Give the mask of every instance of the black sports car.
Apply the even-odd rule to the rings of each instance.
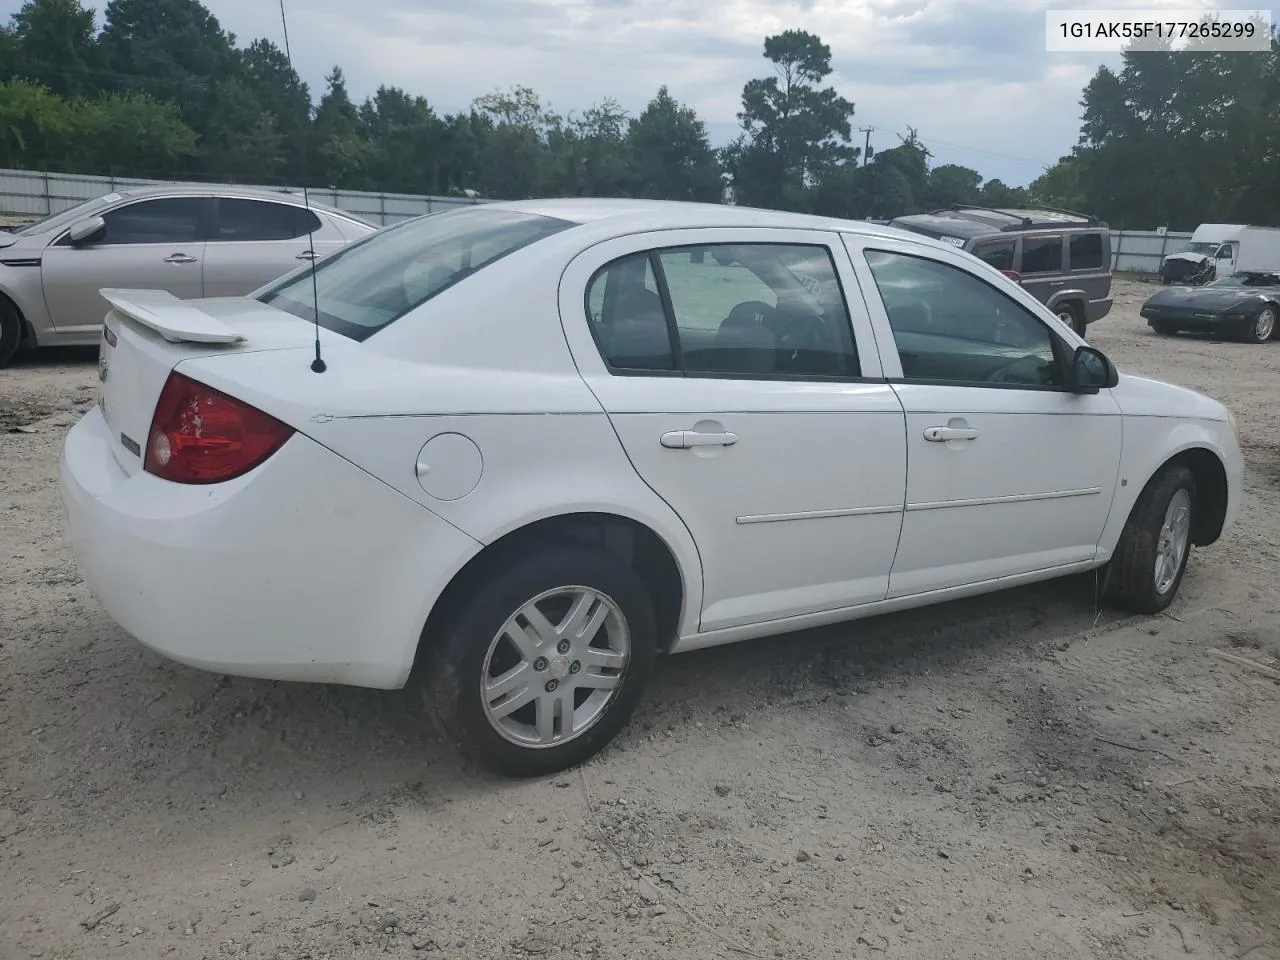
[[[1275,336],[1280,305],[1280,275],[1272,273],[1237,273],[1197,287],[1179,286],[1163,289],[1148,299],[1141,308],[1141,315],[1156,332],[1166,334],[1188,331],[1212,332],[1261,344]]]

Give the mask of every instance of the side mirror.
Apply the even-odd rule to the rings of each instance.
[[[71,243],[77,245],[90,242],[103,233],[106,228],[105,221],[100,215],[72,224],[68,232],[68,237]]]
[[[1104,354],[1090,346],[1080,346],[1075,351],[1070,367],[1070,379],[1069,386],[1073,393],[1094,394],[1105,388],[1113,388],[1118,385],[1118,371]]]

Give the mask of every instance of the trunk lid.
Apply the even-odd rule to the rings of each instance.
[[[100,292],[112,307],[105,319],[99,357],[99,406],[112,435],[112,448],[117,460],[130,476],[140,471],[156,404],[170,372],[185,360],[222,354],[307,347],[313,336],[312,326],[305,321],[254,300],[242,298],[184,301],[165,291],[105,289]]]

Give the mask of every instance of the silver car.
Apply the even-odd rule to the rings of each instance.
[[[379,229],[374,225],[336,209],[304,203],[301,194],[199,185],[157,185],[110,193],[10,232],[0,231],[0,368],[7,364],[21,347],[97,344],[108,305],[98,293],[104,287],[162,289],[184,299],[244,295],[304,264],[313,256],[321,257]]]

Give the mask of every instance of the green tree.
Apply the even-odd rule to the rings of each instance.
[[[539,96],[529,87],[517,86],[508,91],[496,91],[478,98],[473,104],[471,128],[478,141],[478,151],[476,175],[482,192],[489,197],[514,199],[532,197],[542,192],[549,179],[556,179],[551,169],[548,140],[562,136],[563,120],[543,104]]]
[[[168,100],[178,105],[185,123],[203,133],[213,110],[216,82],[226,77],[235,67],[235,37],[222,30],[218,21],[199,0],[110,0],[105,9],[105,25],[98,40],[106,66],[115,74],[115,90],[145,93],[156,100]]]
[[[0,166],[11,168],[43,169],[60,168],[60,151],[64,149],[72,120],[67,103],[44,87],[20,81],[0,82]]]
[[[312,169],[317,183],[338,188],[357,189],[365,185],[367,178],[367,165],[373,151],[363,135],[357,110],[350,98],[343,73],[336,65],[326,77],[326,91],[317,108],[313,128],[314,162]]]
[[[630,122],[626,145],[633,167],[636,196],[657,199],[670,199],[719,203],[723,190],[720,165],[715,152],[710,145],[705,124],[693,109],[682,105],[672,97],[665,84],[641,114]]]
[[[369,180],[379,188],[392,191],[438,193],[442,190],[441,175],[446,124],[434,111],[424,97],[411,95],[399,88],[384,86],[364,102],[359,111],[360,122],[370,145]]]
[[[1063,209],[1086,211],[1089,204],[1083,193],[1080,178],[1080,162],[1076,156],[1070,155],[1061,158],[1031,183],[1027,191],[1030,198],[1035,202]]]
[[[931,208],[948,207],[955,204],[974,204],[978,202],[983,178],[977,171],[955,164],[943,164],[929,170],[923,201],[924,206]]]
[[[280,148],[284,164],[294,182],[305,180],[309,169],[309,150],[312,115],[312,103],[308,87],[291,67],[284,51],[268,40],[258,39],[243,50],[237,51],[238,65],[235,75],[239,82],[247,86],[257,100],[258,108],[270,114],[282,141]]]
[[[998,179],[992,179],[983,184],[979,200],[981,205],[992,207],[1011,207],[1015,208],[1025,206],[1029,201],[1028,191],[1024,188],[1008,186]]]
[[[174,103],[156,100],[144,94],[108,94],[89,100],[78,100],[71,103],[66,146],[67,163],[75,169],[126,176],[161,178],[173,175],[167,172],[184,168],[196,152],[197,134],[183,122],[180,112]],[[127,153],[121,153],[120,144],[130,144]]]
[[[610,99],[586,109],[580,117],[570,117],[561,124],[551,127],[548,133],[548,164],[543,186],[544,192],[566,195],[614,197],[628,195],[633,177],[626,137],[630,118],[616,101]]]
[[[94,10],[81,7],[79,0],[29,0],[12,18],[12,59],[5,58],[13,74],[43,85],[58,96],[77,96],[95,92],[100,84]]]
[[[1139,228],[1161,224],[1189,230],[1202,221],[1273,222],[1280,218],[1280,115],[1280,46],[1273,31],[1270,53],[1171,51],[1159,43],[1152,49],[1133,48],[1124,52],[1119,72],[1100,67],[1084,90],[1081,134],[1073,162],[1080,204],[1115,225]]]
[[[870,163],[861,165],[852,154],[844,163],[829,167],[813,193],[813,211],[820,214],[848,218],[888,219],[923,209],[929,184],[928,151],[918,139],[914,131],[910,131],[898,146],[877,152]]]
[[[216,83],[212,110],[201,141],[201,162],[203,174],[213,179],[241,183],[280,183],[290,180],[285,153],[285,140],[275,114],[264,107],[261,100],[245,81],[236,76]]]
[[[854,105],[838,95],[833,88],[819,86],[831,73],[831,49],[813,34],[795,29],[765,38],[763,55],[773,64],[775,76],[749,81],[744,87],[739,118],[744,133],[725,154],[740,203],[789,209],[806,209],[808,191],[820,182],[829,169],[852,156],[849,140]]]

